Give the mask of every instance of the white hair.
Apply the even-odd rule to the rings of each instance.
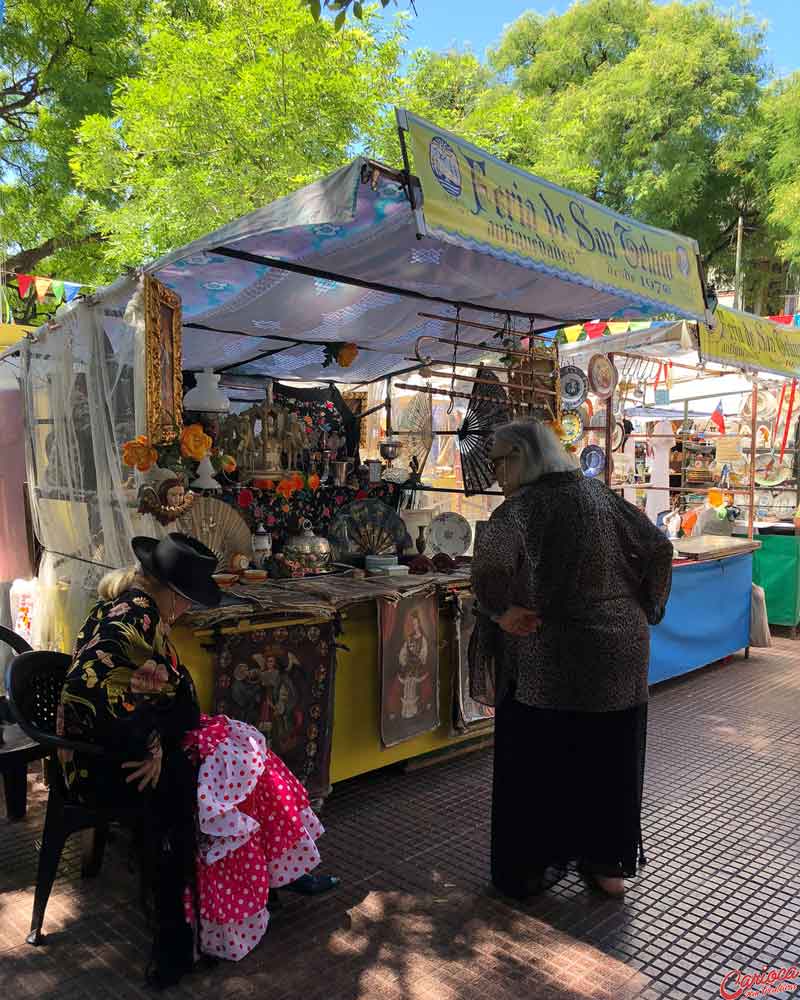
[[[574,459],[565,449],[560,439],[551,427],[539,420],[514,421],[494,429],[494,443],[506,444],[518,453],[521,459],[520,480],[521,485],[533,483],[541,477],[552,473],[577,471],[577,465]]]

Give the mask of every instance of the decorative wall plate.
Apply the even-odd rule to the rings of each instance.
[[[561,420],[561,424],[563,432],[563,440],[566,445],[573,445],[580,441],[584,435],[585,429],[583,420],[579,411],[567,411],[562,414]]]
[[[589,478],[594,478],[602,474],[606,464],[605,453],[602,448],[596,445],[589,445],[583,449],[580,455],[580,465],[584,475]]]
[[[596,354],[591,359],[588,366],[588,380],[592,392],[601,399],[605,400],[614,392],[619,376],[616,368],[605,354]]]
[[[560,369],[561,405],[564,410],[576,410],[586,400],[589,390],[589,383],[586,375],[579,367],[572,365],[566,365]]]
[[[458,513],[452,512],[446,512],[435,517],[431,523],[428,538],[434,554],[442,552],[454,558],[464,555],[468,550],[472,541],[472,530],[468,521]]]

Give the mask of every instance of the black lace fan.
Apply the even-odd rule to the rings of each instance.
[[[481,382],[475,382],[463,422],[457,433],[465,495],[470,496],[486,491],[495,483],[495,474],[489,457],[492,443],[491,439],[494,428],[511,420],[506,391],[496,374],[479,368],[476,376]]]

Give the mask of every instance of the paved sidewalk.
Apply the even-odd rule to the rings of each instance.
[[[491,750],[411,773],[390,770],[338,786],[322,814],[328,831],[321,844],[325,869],[343,877],[341,889],[320,899],[287,896],[262,944],[246,959],[191,978],[167,996],[221,1000],[401,1000],[560,1000],[584,998],[704,1000],[718,997],[722,976],[731,969],[757,971],[800,963],[800,643],[779,639],[772,648],[658,688],[651,702],[644,827],[648,864],[622,904],[588,894],[578,876],[570,875],[528,907],[512,907],[487,893]],[[135,877],[127,871],[124,841],[112,847],[100,879],[81,882],[77,873],[77,843],[68,849],[46,916],[47,945],[37,950],[25,945],[45,793],[36,783],[29,817],[23,824],[0,823],[0,998],[122,999],[152,996],[141,983],[149,936],[135,904]]]

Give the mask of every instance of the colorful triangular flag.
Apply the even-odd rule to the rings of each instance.
[[[61,303],[64,297],[64,290],[65,282],[58,280],[53,280],[52,284],[51,291],[57,303]]]
[[[595,322],[588,322],[584,324],[584,329],[589,339],[595,339],[603,335],[608,325],[607,321],[597,321]]]
[[[64,293],[65,301],[69,303],[78,295],[82,286],[80,283],[64,282]]]
[[[17,274],[17,288],[20,299],[25,299],[34,281],[34,276],[25,274]]]
[[[580,325],[572,325],[563,328],[564,337],[567,343],[577,342],[583,332],[583,327]]]
[[[37,299],[39,303],[43,303],[52,285],[52,279],[48,277],[37,277],[34,278]]]

